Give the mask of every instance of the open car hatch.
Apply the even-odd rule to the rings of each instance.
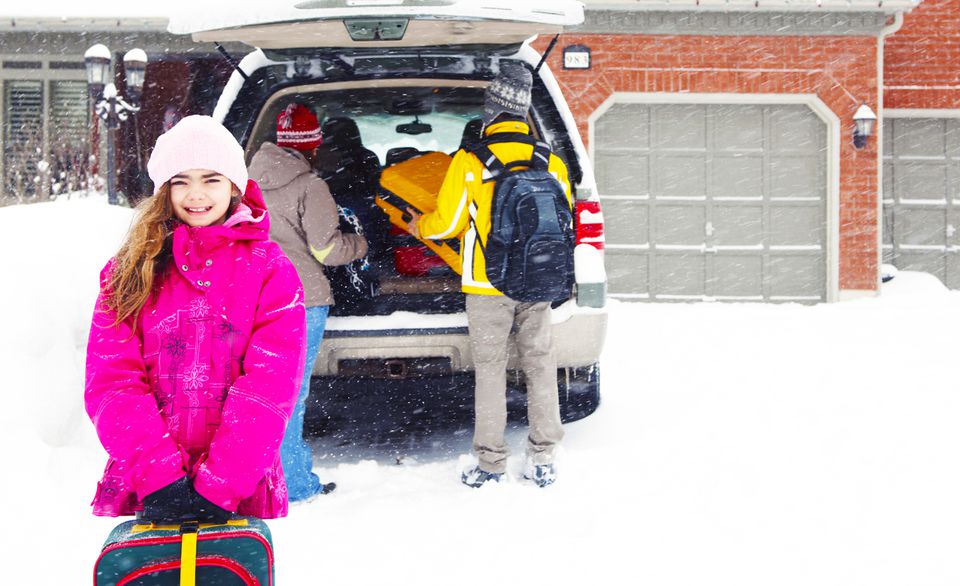
[[[422,47],[459,45],[518,45],[535,34],[554,35],[565,26],[572,26],[583,22],[583,5],[574,0],[447,0],[306,0],[271,3],[267,6],[245,9],[239,6],[199,14],[181,15],[171,18],[169,32],[176,34],[191,34],[196,42],[240,42],[263,49],[328,48],[351,49],[391,47]]]

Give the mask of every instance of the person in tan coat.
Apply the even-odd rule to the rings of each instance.
[[[334,266],[346,264],[365,255],[368,248],[366,240],[359,234],[345,234],[340,231],[338,210],[327,184],[312,171],[317,148],[321,143],[320,127],[316,116],[305,106],[293,102],[278,117],[276,143],[264,142],[251,161],[248,174],[260,185],[271,217],[270,238],[277,242],[295,266],[303,284],[306,309],[307,347],[304,375],[295,411],[290,420],[281,448],[281,455],[290,503],[303,502],[334,490],[335,483],[323,484],[312,470],[312,453],[302,438],[305,402],[309,392],[310,379],[322,339],[329,308],[335,301],[322,265]]]

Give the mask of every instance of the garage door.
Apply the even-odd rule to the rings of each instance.
[[[628,299],[681,300],[779,301],[817,302],[826,300],[826,125],[805,105],[674,105],[619,103],[596,119],[593,138],[596,172],[605,219],[608,283],[611,296]]]
[[[891,118],[884,121],[884,260],[901,269],[933,273],[952,289],[960,288],[960,220],[960,120],[925,118]]]

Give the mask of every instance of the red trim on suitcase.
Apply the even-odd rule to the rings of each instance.
[[[259,586],[257,579],[252,575],[238,562],[222,556],[206,556],[197,558],[196,567],[220,567],[230,571],[243,580],[246,586]],[[134,580],[153,573],[180,569],[180,560],[176,559],[141,568],[129,574],[119,581],[116,586],[125,586]]]
[[[94,568],[94,584],[96,584],[99,566],[104,556],[114,550],[128,547],[157,545],[181,541],[180,534],[166,537],[159,537],[119,542],[108,545],[102,550]],[[231,538],[243,536],[253,538],[262,544],[267,554],[270,582],[269,586],[273,586],[273,567],[274,563],[272,546],[261,534],[251,531],[232,531],[228,533],[198,535],[198,542],[207,540]]]

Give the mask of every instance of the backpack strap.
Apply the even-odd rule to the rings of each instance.
[[[540,171],[548,171],[551,152],[549,145],[544,142],[538,141],[534,145],[534,149],[530,161],[530,168]]]
[[[490,173],[491,177],[484,180],[485,183],[491,181],[496,180],[498,176],[508,171],[508,167],[501,162],[492,152],[487,144],[480,143],[471,151],[480,161]]]
[[[533,145],[538,141],[530,134],[519,132],[499,132],[485,137],[479,142],[486,145],[507,142],[511,142],[528,144]]]
[[[489,145],[504,142],[522,142],[510,139],[492,141],[484,140],[470,151],[475,155],[490,173],[491,177],[482,181],[485,183],[496,180],[502,174],[516,167],[525,167],[545,172],[549,166],[551,150],[547,143],[533,139],[530,135],[519,133],[498,133],[498,137],[506,135],[524,137],[523,143],[530,144],[534,147],[530,160],[519,160],[504,164],[490,150]]]

